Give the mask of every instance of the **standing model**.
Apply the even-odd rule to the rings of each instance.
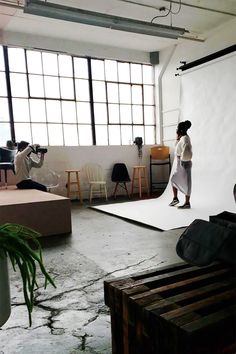
[[[176,206],[179,202],[178,195],[178,191],[182,192],[185,196],[185,203],[177,208],[183,209],[187,209],[191,208],[190,201],[191,189],[192,181],[191,177],[192,161],[192,147],[190,138],[187,133],[188,130],[191,126],[191,122],[187,120],[179,123],[176,131],[177,135],[176,145],[177,167],[176,172],[172,176],[171,180],[173,192],[173,199],[169,206]]]

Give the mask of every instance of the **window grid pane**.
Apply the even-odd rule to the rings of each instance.
[[[78,125],[79,137],[79,145],[84,146],[89,146],[93,145],[92,138],[92,132],[91,125]]]
[[[0,96],[8,97],[7,96],[7,90],[6,81],[5,72],[0,72]]]
[[[0,122],[8,122],[10,121],[9,110],[8,103],[8,99],[6,98],[0,98]]]
[[[0,132],[1,130],[0,138],[0,142],[1,146],[5,146],[7,140],[11,140],[10,125],[10,123],[1,123],[0,121]]]
[[[60,123],[62,122],[61,107],[61,102],[59,101],[51,100],[47,100],[46,103],[46,109],[47,121],[50,123]]]
[[[107,81],[117,81],[118,79],[117,62],[114,60],[105,60],[105,76]]]
[[[25,139],[36,143],[41,134],[44,145],[92,145],[92,129],[94,128],[97,145],[124,145],[132,143],[135,136],[142,136],[145,144],[155,144],[155,113],[153,67],[149,65],[125,62],[115,60],[79,58],[62,53],[51,53],[44,51],[15,48],[8,48],[8,52],[10,68],[10,81],[12,97],[13,116],[16,136],[24,133]],[[5,66],[2,46],[0,46],[0,77],[2,84],[0,90],[0,101],[1,109],[0,122],[9,122],[8,100],[3,101],[3,97],[7,97],[6,81],[4,72]],[[92,87],[93,102],[91,102],[90,93]],[[91,112],[94,113],[94,126],[91,117]],[[88,69],[91,61],[91,78]]]
[[[109,128],[109,145],[121,145],[121,138],[120,125],[110,125]]]
[[[117,104],[109,104],[108,107],[109,117],[109,121],[110,125],[112,123],[118,123],[120,122],[119,115],[120,117],[119,110],[119,105]]]
[[[108,136],[107,125],[96,125],[95,127],[96,135],[96,139],[97,145],[101,146],[108,145]]]
[[[58,76],[58,61],[57,54],[44,52],[42,53],[43,65],[43,73],[46,75],[53,75]]]
[[[107,108],[106,104],[100,103],[95,103],[94,106],[94,112],[95,120],[95,124],[107,124]]]
[[[41,145],[47,146],[48,144],[48,135],[47,126],[46,124],[38,123],[33,123],[32,126],[32,135],[33,143],[36,144],[40,142]]]
[[[28,50],[26,52],[27,58],[27,62],[28,72],[34,74],[41,74],[41,76],[43,72],[42,67],[42,57],[41,52]]]
[[[44,100],[32,99],[30,101],[30,112],[31,122],[46,122],[46,104]]]
[[[60,76],[70,77],[74,77],[73,76],[72,57],[67,55],[58,55],[59,73]]]
[[[20,140],[29,141],[27,142],[32,143],[31,127],[30,123],[15,123],[15,133],[16,141],[22,141]]]
[[[92,58],[91,62],[92,74],[93,79],[96,80],[104,80],[104,62],[103,60],[93,60]]]
[[[77,123],[76,109],[76,105],[75,102],[71,101],[62,101],[61,103],[62,115],[62,119],[64,123]]]
[[[55,146],[59,146],[64,145],[63,137],[63,133],[62,124],[48,124],[49,143],[50,145]]]
[[[75,95],[74,94],[74,86],[73,79],[71,78],[60,78],[60,88],[61,98],[66,99],[74,99]]]
[[[76,98],[76,100],[81,101],[88,101],[90,100],[89,89],[89,84],[88,80],[80,79],[75,79]]]
[[[95,81],[93,83],[93,94],[94,102],[106,102],[106,91],[105,82]]]
[[[64,134],[65,146],[77,146],[78,144],[78,136],[77,125],[68,124],[64,124],[63,127]]]
[[[44,91],[44,86],[43,77],[39,75],[30,75],[32,74],[28,75],[29,84],[30,96],[33,97],[43,97],[45,96]]]
[[[82,123],[91,124],[91,117],[90,104],[87,102],[77,102],[77,117],[78,123]]]
[[[28,92],[27,79],[25,74],[11,73],[10,74],[10,79],[11,87],[12,97],[27,97],[29,96]]]
[[[145,126],[145,144],[155,144],[155,127],[153,126]]]
[[[46,97],[49,98],[60,98],[59,82],[59,78],[57,77],[48,76],[44,76],[45,94]]]
[[[132,126],[131,125],[127,125],[125,126],[121,126],[121,141],[122,145],[131,145],[134,140],[132,129]]]
[[[118,78],[120,82],[130,82],[130,67],[129,63],[123,63],[119,62],[118,65]]]
[[[14,117],[14,121],[17,122],[28,122],[30,121],[29,110],[29,104],[28,99],[16,98],[12,100],[13,111]]]
[[[9,48],[8,50],[9,66],[9,70],[12,72],[19,72],[24,73],[26,72],[25,53],[24,49],[18,48]]]
[[[88,79],[89,75],[88,74],[88,63],[87,59],[81,58],[79,58],[75,57],[73,61],[74,61],[74,74],[76,78],[79,78]]]

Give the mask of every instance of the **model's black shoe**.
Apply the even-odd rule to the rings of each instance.
[[[174,198],[170,204],[168,205],[170,206],[174,206],[178,204],[179,202],[178,198]]]
[[[178,209],[190,209],[191,207],[190,203],[186,203],[180,206],[178,206]]]

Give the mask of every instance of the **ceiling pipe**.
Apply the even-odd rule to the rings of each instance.
[[[183,28],[164,25],[151,23],[149,22],[137,20],[131,18],[127,18],[90,11],[66,6],[53,3],[44,2],[36,0],[27,0],[24,9],[24,13],[55,19],[72,22],[101,27],[128,32],[173,39],[177,39],[187,32],[189,31]]]
[[[211,12],[214,12],[218,13],[232,16],[236,16],[236,14],[234,13],[229,12],[215,9],[201,6],[185,3],[184,4],[181,0],[181,4],[183,6],[195,8]],[[180,2],[179,0],[171,0],[173,4],[174,3],[179,4]],[[161,0],[163,1],[170,2],[170,0]]]
[[[201,6],[194,5],[186,3],[184,3],[181,1],[181,4],[182,6],[191,7],[207,11],[212,12],[214,12],[231,16],[236,16],[236,14],[234,13],[229,12],[215,9]],[[117,1],[134,4],[140,6],[151,8],[156,10],[160,10],[160,7],[155,6],[151,5],[146,5],[146,4],[130,0],[119,0]],[[179,0],[171,0],[173,4],[174,3],[179,4],[180,2]],[[170,3],[170,0],[163,0],[161,1],[165,1]]]

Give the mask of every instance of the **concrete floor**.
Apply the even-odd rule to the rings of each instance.
[[[56,290],[51,286],[44,290],[42,281],[36,293],[36,303],[33,313],[33,322],[32,327],[28,329],[28,318],[26,308],[23,303],[22,286],[18,272],[14,273],[10,267],[12,306],[12,313],[10,318],[0,331],[0,354],[76,354],[80,353],[93,354],[111,354],[111,335],[109,310],[104,303],[103,283],[105,279],[122,276],[177,262],[180,260],[175,251],[175,245],[183,229],[162,232],[98,212],[85,206],[82,207],[75,201],[72,205],[72,217],[73,233],[69,236],[54,236],[42,239],[44,262],[47,269],[54,278],[57,286]]]

